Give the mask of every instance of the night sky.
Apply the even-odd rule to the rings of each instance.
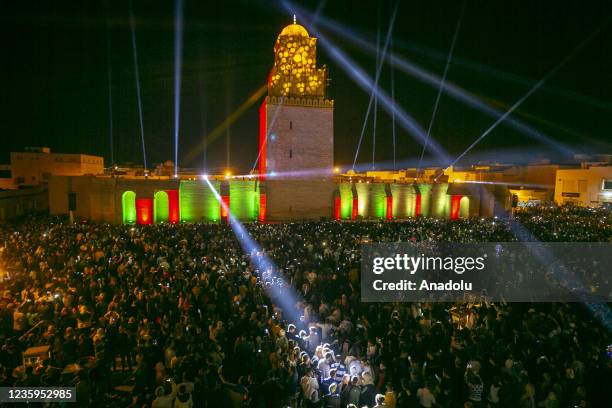
[[[112,74],[114,161],[142,163],[142,158],[130,30],[128,1],[22,1],[0,2],[0,43],[2,48],[0,115],[0,163],[8,163],[10,151],[20,151],[26,146],[49,146],[55,152],[102,154],[108,166],[110,160],[108,68]],[[515,112],[515,116],[555,139],[569,144],[577,151],[612,153],[612,7],[608,1],[531,1],[468,1],[448,80],[504,110],[515,102],[583,40],[608,21],[599,34]],[[186,167],[207,167],[211,172],[226,167],[226,137],[230,134],[230,165],[238,171],[249,171],[257,155],[258,125],[257,102],[225,134],[210,144],[206,156],[187,164],[180,159],[264,83],[273,62],[273,46],[279,32],[292,18],[276,1],[185,1],[185,17],[179,165]],[[149,164],[174,158],[174,1],[133,1],[140,71],[146,147]],[[401,1],[393,37],[393,51],[441,76],[461,7],[461,1]],[[320,45],[317,58],[329,67],[331,80],[328,92],[335,101],[335,160],[339,166],[352,163],[369,98]],[[394,1],[299,1],[300,6],[345,25],[375,42],[378,26],[384,35]],[[459,154],[495,120],[444,95],[432,134],[451,154]],[[398,103],[426,129],[438,90],[396,70],[395,90]],[[546,156],[550,150],[506,126],[499,126],[476,150],[502,162],[513,156],[508,153],[538,152],[536,156]],[[376,157],[380,162],[392,159],[391,118],[381,110],[378,117]],[[322,27],[322,31],[372,76],[376,58]],[[422,148],[399,125],[397,129],[397,159],[418,157]],[[372,161],[371,125],[361,150],[359,162]],[[388,91],[391,85],[388,64],[379,83]]]

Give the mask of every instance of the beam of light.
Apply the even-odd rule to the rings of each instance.
[[[333,166],[328,168],[316,168],[282,172],[272,171],[264,174],[266,178],[275,179],[303,178],[316,177],[329,177],[334,175],[334,170]],[[232,179],[255,178],[261,176],[258,174],[249,173],[251,174],[246,174],[232,175],[226,178]]]
[[[256,168],[260,158],[261,154],[267,143],[268,139],[270,135],[270,131],[275,123],[280,109],[282,105],[280,102],[279,104],[275,105],[275,110],[271,122],[267,127],[266,132],[266,136],[262,146],[258,149],[258,153],[254,163],[251,170],[250,174],[253,174]],[[283,101],[283,96],[279,97],[279,102]]]
[[[513,113],[513,116],[519,116],[534,122],[578,138],[599,143],[590,138],[583,133],[571,128],[533,114],[517,108]],[[493,106],[507,110],[511,105],[496,99],[480,94],[475,95]],[[542,91],[543,87],[539,90]]]
[[[230,165],[231,161],[230,159],[231,153],[231,126],[229,125],[225,127],[226,151],[225,167],[230,169]],[[229,90],[229,86],[226,85],[225,110],[226,115],[228,115],[230,108],[230,98],[231,98]]]
[[[541,189],[552,189],[556,186],[553,184],[527,183],[509,182],[499,182],[485,181],[463,180],[455,180],[452,182],[461,183],[474,184],[495,185],[499,185],[511,187],[521,187]]]
[[[112,81],[112,71],[111,50],[110,19],[110,13],[107,9],[108,15],[107,14],[106,36],[107,66],[108,94],[109,123],[110,156],[111,162],[111,167],[115,165],[114,152],[114,145],[113,124]]]
[[[497,127],[501,123],[528,98],[534,93],[562,68],[592,40],[601,30],[604,26],[601,26],[583,40],[563,59],[555,66],[539,81],[520,98],[500,117],[484,132],[462,153],[449,165],[449,167],[454,165],[474,147]]]
[[[327,0],[321,0],[317,6],[316,10],[315,11],[313,19],[315,23],[317,23],[316,22],[326,6]]]
[[[464,0],[462,4],[462,8],[456,24],[445,66],[436,97],[432,113],[427,130],[426,140],[423,146],[417,168],[417,173],[426,150],[438,109],[439,104],[453,56],[456,43],[463,19],[465,9],[466,1]]]
[[[602,324],[608,331],[612,331],[612,312],[607,304],[603,303],[594,303],[583,293],[589,293],[590,291],[583,283],[580,278],[573,273],[564,265],[559,263],[548,249],[543,246],[533,244],[541,242],[527,229],[514,218],[508,221],[510,229],[519,241],[523,242],[528,251],[539,261],[545,270],[552,265],[555,269],[551,273],[552,278],[556,280],[561,286],[577,293],[581,301]]]
[[[378,84],[382,68],[385,54],[390,43],[397,13],[399,2],[397,2],[390,20],[385,42],[383,49],[383,57],[378,62],[378,59],[375,73],[374,86],[370,95],[368,106],[361,131],[360,136],[355,154],[353,163],[353,167],[355,166],[364,135],[371,109],[376,95],[376,91],[378,88]],[[393,99],[392,102],[393,116],[394,114],[395,104]]]
[[[141,139],[143,158],[144,169],[147,170],[147,164],[144,131],[143,116],[141,94],[140,79],[139,72],[138,55],[136,42],[135,23],[132,0],[129,1],[129,13],[131,38],[134,66],[136,85],[139,118],[139,122]]]
[[[264,288],[269,297],[286,313],[289,318],[295,322],[299,321],[300,316],[296,309],[296,305],[300,299],[298,294],[295,291],[285,280],[279,272],[275,264],[250,234],[242,223],[231,213],[230,209],[222,199],[219,193],[212,184],[207,176],[202,178],[210,189],[216,199],[220,204],[228,215],[229,224],[235,235],[243,251],[248,256],[254,270],[258,272],[258,277],[264,284]]]
[[[392,134],[393,156],[393,170],[396,170],[396,138],[395,115],[395,77],[393,64],[391,62],[390,66],[391,82],[391,90],[392,112],[391,116],[392,122]],[[392,51],[392,41],[390,45]]]
[[[486,151],[472,151],[464,161],[469,158],[469,163],[473,165],[486,165],[510,167],[520,165],[538,164],[544,157],[555,161],[559,158],[555,156],[549,157],[550,150],[543,146],[538,147],[518,147],[498,149],[489,149]],[[409,169],[416,169],[420,157],[417,156],[401,158],[395,162],[398,170]],[[436,167],[444,169],[445,163],[430,157],[425,156],[422,163],[421,169]],[[380,161],[376,164],[380,170],[393,170],[393,160]],[[356,171],[369,171],[369,167],[370,163],[357,163],[354,169]],[[598,149],[594,146],[580,146],[576,145],[576,149],[586,150],[590,149],[595,153],[602,150]]]
[[[375,96],[374,100],[374,104],[372,136],[372,172],[375,168],[376,139],[377,123],[378,99],[379,97]],[[376,39],[377,47],[376,60],[377,72],[378,74],[379,68],[378,70],[379,63],[382,69],[382,64],[378,62],[383,60],[380,54],[380,18],[378,24],[377,35]],[[375,86],[376,91],[378,87],[378,81],[376,81]],[[377,91],[372,94],[377,95]],[[391,32],[388,33],[391,34]]]
[[[223,134],[226,128],[230,126],[239,118],[267,92],[267,84],[264,84],[252,94],[233,112],[224,119],[218,126],[213,129],[201,143],[193,148],[187,155],[184,161],[188,163],[194,160],[196,156],[200,154],[206,146]]]
[[[183,32],[184,28],[183,13],[183,0],[175,0],[175,21],[174,44],[174,126],[174,141],[175,145],[174,158],[174,175],[177,176],[178,172],[179,131],[180,111],[181,89],[182,60],[183,54]]]
[[[351,78],[366,92],[370,92],[375,89],[374,82],[362,68],[331,42],[310,23],[310,20],[305,17],[300,17],[301,21],[305,22],[307,29],[317,37],[319,42],[328,53],[333,60],[346,71]],[[422,127],[409,114],[399,107],[395,107],[397,117],[400,124],[408,133],[420,143],[424,143],[425,137],[425,133]],[[380,88],[377,92],[379,101],[385,110],[390,113],[393,108],[390,97]],[[443,160],[447,159],[448,155],[436,141],[431,142],[432,151]],[[297,7],[285,0],[283,4],[287,10],[299,9]]]
[[[470,93],[462,88],[447,81],[443,85],[444,92],[451,97],[482,113],[497,119],[503,115],[503,113],[480,100]],[[389,54],[386,58],[389,63],[393,63],[400,71],[436,88],[440,87],[442,82],[440,77],[424,69],[405,58],[396,54]],[[358,48],[369,52],[373,55],[376,51],[376,46],[354,30],[328,18],[319,17],[319,23],[327,29],[353,44]],[[574,153],[564,145],[554,140],[545,134],[525,123],[509,116],[506,120],[506,125],[534,139],[551,146],[562,153],[566,156],[571,157]]]
[[[464,69],[499,80],[528,87],[533,86],[537,81],[531,78],[525,77],[486,65],[480,62],[475,62],[461,57],[457,57],[453,59],[452,65]],[[608,112],[612,112],[612,103],[595,98],[551,84],[547,84],[541,88],[541,92],[556,96],[561,96],[567,99],[581,103],[604,110]],[[396,45],[404,50],[431,59],[444,62],[447,58],[447,54],[434,49],[412,41],[398,40]]]
[[[200,41],[200,57],[198,60],[198,93],[200,125],[200,133],[202,136],[202,140],[205,140],[207,129],[206,102],[204,91],[204,74],[203,76],[204,68],[204,41]],[[207,150],[205,147],[202,152],[202,169],[207,170]]]

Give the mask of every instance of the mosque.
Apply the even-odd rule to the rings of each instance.
[[[317,65],[317,39],[309,35],[308,31],[294,20],[279,33],[274,46],[274,63],[267,80],[267,95],[259,107],[259,145],[257,174],[242,176],[215,175],[207,176],[120,176],[116,175],[80,176],[52,176],[49,181],[49,206],[51,215],[71,213],[80,218],[113,223],[135,223],[139,224],[193,222],[222,222],[228,219],[227,207],[234,217],[242,221],[291,221],[329,219],[345,220],[366,219],[399,219],[422,216],[456,219],[477,216],[485,217],[507,211],[510,205],[510,195],[505,187],[443,182],[438,176],[416,182],[414,178],[371,177],[365,174],[339,174],[334,171],[333,153],[334,145],[334,101],[327,97],[328,72],[326,67]]]

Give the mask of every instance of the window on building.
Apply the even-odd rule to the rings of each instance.
[[[587,180],[578,180],[578,192],[586,192],[587,190]]]
[[[605,190],[612,190],[612,179],[604,179],[602,189]]]
[[[292,149],[290,149],[289,152],[289,158],[292,158]]]
[[[576,190],[576,180],[567,179],[563,179],[562,184],[562,190],[568,192],[575,192]]]
[[[289,128],[292,129],[293,128],[292,123],[292,121],[290,121],[289,124]]]

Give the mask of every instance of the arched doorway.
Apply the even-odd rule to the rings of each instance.
[[[168,195],[166,191],[157,191],[154,196],[154,222],[157,223],[168,222],[169,212],[169,200]]]
[[[466,219],[464,218],[469,218],[469,212],[470,200],[468,196],[463,196],[460,201],[459,216],[459,218]]]
[[[122,220],[124,224],[131,224],[136,222],[136,196],[135,192],[131,191],[125,191],[122,195]]]

